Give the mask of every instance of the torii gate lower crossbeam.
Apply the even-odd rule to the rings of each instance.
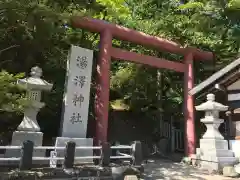
[[[96,138],[98,143],[107,141],[109,97],[110,77],[110,70],[111,58],[122,59],[138,63],[141,63],[160,68],[170,69],[175,71],[184,73],[184,109],[185,131],[185,154],[188,156],[195,153],[196,145],[194,115],[194,101],[193,96],[187,93],[193,88],[194,83],[193,66],[193,60],[209,60],[213,59],[213,53],[202,51],[195,48],[184,48],[176,43],[161,38],[148,35],[144,33],[133,30],[104,21],[85,17],[72,17],[71,21],[72,27],[86,29],[92,32],[96,32],[100,33],[100,50],[97,67],[97,82],[95,102],[95,116],[97,125],[96,130]],[[127,51],[112,47],[112,39],[114,38],[135,43],[160,49],[160,50],[172,53],[179,54],[184,56],[184,63],[179,63],[166,60],[150,56],[143,55]]]

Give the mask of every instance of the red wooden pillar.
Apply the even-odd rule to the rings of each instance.
[[[110,52],[112,45],[112,33],[107,28],[105,31],[101,32],[100,37],[100,49],[97,66],[97,79],[96,77],[97,83],[95,101],[95,109],[96,131],[96,142],[97,144],[101,144],[101,142],[105,142],[107,141],[108,121],[109,99],[110,78],[110,74],[111,56]]]
[[[185,131],[185,155],[188,156],[195,153],[196,147],[195,127],[194,116],[194,101],[193,96],[188,93],[193,87],[194,85],[193,63],[193,55],[194,54],[190,53],[186,55],[185,54],[184,61],[186,68],[184,74],[184,111]]]

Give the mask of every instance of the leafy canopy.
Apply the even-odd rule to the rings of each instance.
[[[65,78],[67,54],[71,43],[72,44],[98,51],[99,35],[85,30],[72,28],[68,24],[69,18],[73,15],[85,15],[104,20],[153,35],[176,41],[183,46],[194,46],[201,49],[213,51],[216,56],[215,62],[195,62],[195,82],[198,83],[233,60],[238,56],[240,44],[240,20],[239,1],[235,0],[228,1],[220,0],[198,0],[193,1],[167,0],[88,0],[84,1],[70,0],[4,0],[0,1],[0,34],[0,67],[11,73],[1,72],[0,85],[0,106],[2,110],[18,111],[24,107],[24,95],[17,90],[14,84],[19,76],[11,75],[20,72],[28,73],[32,66],[38,65],[43,69],[44,79],[55,84],[53,90],[43,98],[47,106],[40,113],[40,118],[44,120],[39,123],[45,132],[56,135],[61,115],[61,109]],[[111,74],[111,101],[119,99],[127,105],[133,111],[143,111],[150,114],[157,110],[158,114],[163,111],[178,116],[183,114],[183,75],[178,73],[125,62],[112,61]],[[174,61],[182,62],[183,57],[159,51],[138,45],[113,39],[113,46],[135,52],[164,58]],[[93,81],[90,108],[92,114],[94,102],[94,74]],[[93,74],[96,69],[94,65]],[[118,95],[112,97],[113,93]]]
[[[25,89],[17,84],[16,85],[17,80],[23,77],[24,75],[23,73],[15,74],[17,75],[9,74],[9,73],[5,71],[1,71],[0,74],[0,111],[15,112],[21,112],[24,110],[25,106],[29,105],[28,101],[25,95]]]

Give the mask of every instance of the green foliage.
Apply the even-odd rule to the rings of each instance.
[[[129,14],[130,13],[128,8],[127,8],[125,0],[96,0],[96,2],[105,7],[105,12],[106,12],[108,16],[107,19],[110,20],[117,19],[115,18],[124,20],[128,18]]]
[[[204,6],[203,3],[199,2],[188,2],[190,3],[183,4],[179,6],[179,9],[183,10],[184,9],[195,9],[195,8],[199,9],[203,9]]]
[[[93,0],[80,1],[60,0],[1,0],[0,5],[0,51],[0,67],[12,73],[24,72],[28,73],[31,67],[38,65],[43,69],[44,79],[55,84],[53,90],[43,98],[47,105],[40,113],[40,124],[46,135],[56,136],[60,122],[62,101],[65,78],[66,59],[70,44],[74,44],[97,51],[99,42],[99,35],[82,30],[69,27],[67,22],[72,15],[84,15],[105,20],[153,35],[169,39],[179,43],[183,46],[194,46],[201,49],[212,51],[216,54],[216,62],[195,62],[196,83],[200,82],[217,70],[232,61],[238,56],[240,44],[240,20],[239,1],[208,0],[190,1],[184,4],[177,0]],[[143,111],[151,115],[153,111],[159,113],[163,111],[178,116],[182,115],[183,89],[183,75],[175,72],[124,62],[113,61],[111,69],[111,92],[118,93],[119,102],[124,102],[128,108],[136,112]],[[20,111],[25,104],[19,99],[24,99],[23,94],[10,90],[17,78],[2,71],[0,81],[13,77],[13,81],[5,81],[0,86],[0,104],[8,104],[7,108],[0,105],[3,110],[13,110]],[[180,56],[154,50],[145,47],[113,39],[113,46],[143,54],[161,57],[174,61],[180,62],[184,59]],[[11,99],[2,99],[3,95]],[[8,90],[13,96],[9,97]],[[90,107],[95,103],[92,101]],[[110,100],[115,101],[116,97]]]
[[[183,46],[194,46],[206,50],[213,51],[216,56],[216,61],[212,63],[210,62],[196,62],[196,67],[195,71],[196,77],[196,83],[200,82],[217,70],[232,61],[239,54],[239,25],[237,15],[239,13],[236,2],[230,2],[226,4],[222,1],[190,1],[184,4],[180,4],[179,1],[169,1],[143,0],[139,1],[131,0],[127,0],[128,9],[132,12],[127,21],[122,21],[121,19],[115,20],[131,28],[139,30],[149,34],[159,36],[176,41]],[[183,77],[177,73],[161,70],[165,82],[160,86],[152,82],[157,82],[156,71],[145,67],[145,72],[141,66],[133,65],[128,65],[125,69],[120,65],[118,70],[112,78],[112,87],[120,93],[123,97],[127,97],[132,108],[142,109],[146,104],[155,106],[157,109],[164,104],[164,112],[172,111],[176,116],[180,111],[182,115],[183,91]],[[122,44],[121,47],[125,47],[131,51],[162,57],[175,61],[182,61],[182,57],[170,55],[163,52],[159,53],[154,52],[140,46],[135,47],[131,44],[127,46]],[[156,102],[157,97],[160,93],[161,95],[160,102]],[[146,102],[141,104],[141,101]]]
[[[228,8],[238,10],[240,9],[240,1],[238,0],[230,0],[227,5]]]
[[[5,71],[1,71],[0,74],[0,111],[15,112],[19,113],[23,112],[24,109],[29,103],[26,97],[25,96],[25,89],[17,84],[17,80],[23,77],[24,77],[24,73],[16,74],[17,75],[9,74],[9,73]]]
[[[131,108],[133,108],[137,111],[141,111],[140,110],[152,105],[152,101],[156,95],[157,89],[156,91],[156,86],[148,86],[151,84],[156,82],[156,71],[153,69],[143,68],[145,67],[133,64],[127,64],[126,67],[121,67],[112,78],[111,81],[111,85],[112,89],[121,93],[121,95],[125,101],[129,104]],[[149,82],[145,84],[141,83],[144,82]],[[148,74],[148,76],[145,75]]]
[[[89,15],[94,16],[98,14],[102,11],[102,7],[98,4],[85,1],[66,1],[58,0],[54,1],[50,0],[43,1],[33,0],[4,0],[0,2],[0,30],[1,34],[0,41],[0,49],[5,50],[0,52],[0,63],[1,69],[5,69],[9,72],[14,73],[22,72],[29,73],[30,68],[37,65],[43,69],[43,78],[50,82],[54,83],[54,89],[49,93],[43,94],[43,100],[46,104],[46,107],[42,109],[38,116],[40,125],[46,136],[56,136],[60,125],[62,101],[63,95],[67,54],[71,44],[75,44],[90,49],[96,49],[97,45],[97,36],[88,32],[71,28],[68,24],[69,17],[73,15]],[[5,119],[3,116],[1,119]]]

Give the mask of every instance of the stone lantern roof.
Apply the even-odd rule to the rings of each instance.
[[[207,97],[207,102],[200,104],[202,105],[195,106],[196,110],[199,111],[226,111],[228,110],[228,106],[223,105],[217,102],[215,102],[215,95],[213,94],[208,94]]]
[[[42,79],[41,80],[42,73],[42,69],[37,66],[32,68],[31,69],[31,77],[29,77],[22,79],[18,80],[18,84],[25,86],[28,89],[37,90],[41,90],[50,91],[52,88],[53,84],[49,83],[46,81]]]

